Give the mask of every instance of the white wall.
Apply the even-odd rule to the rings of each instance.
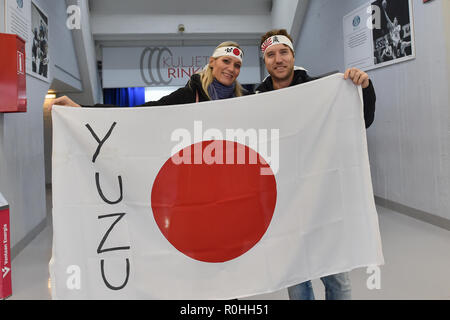
[[[8,114],[0,114],[0,190],[10,204],[12,253],[13,257],[33,238],[46,224],[46,209],[44,159],[44,118],[43,105],[45,96],[52,84],[27,75],[27,93],[28,105],[26,113]],[[66,8],[64,2],[59,0],[38,0],[37,3],[49,16],[50,75],[60,87],[75,89],[81,89],[80,76],[75,58],[74,49],[71,35],[65,26],[66,16]],[[3,16],[4,0],[0,0],[0,15]],[[4,32],[4,24],[0,24],[0,32]]]
[[[170,82],[169,86],[184,86],[189,80],[191,73],[201,70],[208,62],[217,44],[211,46],[179,47],[166,47],[168,51],[163,52],[162,56],[157,58],[153,57],[149,62],[150,54],[145,55],[147,65],[150,61],[154,76],[160,74],[164,81]],[[141,70],[141,56],[146,47],[106,47],[102,49],[103,65],[103,88],[147,87],[149,85],[145,82],[150,80],[147,74],[147,81],[143,78]],[[244,62],[239,77],[240,84],[254,84],[260,82],[260,74],[259,47],[255,46],[241,46],[244,53]],[[173,69],[170,77],[169,69]],[[155,46],[161,49],[162,46]]]
[[[4,26],[5,20],[4,22],[5,16],[5,11],[4,13],[5,5],[5,0],[0,0],[0,32],[4,32]]]
[[[291,34],[293,30],[291,29],[296,15],[297,7],[299,4],[299,0],[274,0],[272,10],[272,28],[277,29],[285,29]]]
[[[72,35],[75,46],[75,54],[81,76],[81,81],[83,85],[83,92],[67,94],[69,96],[80,104],[85,105],[91,105],[102,102],[103,98],[99,75],[98,75],[96,51],[94,40],[91,29],[91,17],[89,11],[88,0],[67,0],[60,2],[65,2],[67,6],[71,5],[75,5],[79,6],[81,13],[81,18],[80,29],[76,29],[72,31]]]
[[[218,33],[259,33],[260,31],[270,27],[270,17],[266,16],[260,16],[212,15],[205,16],[201,15],[153,15],[144,13],[140,15],[116,15],[92,14],[92,30],[95,35],[104,36],[110,34],[121,35],[158,34],[169,35],[177,32],[177,27],[181,22],[185,25],[187,34]]]
[[[447,0],[435,0],[425,4],[420,0],[413,0],[414,6],[416,53],[415,60],[368,72],[374,83],[377,95],[377,107],[374,125],[368,130],[369,151],[375,195],[402,205],[448,219],[450,219],[450,156],[450,121],[449,94],[450,66],[449,24],[445,25],[450,16]],[[311,75],[320,74],[335,70],[344,71],[344,52],[342,19],[345,14],[368,2],[363,0],[313,0],[310,5],[297,46],[297,64],[309,69]]]
[[[277,29],[286,29],[293,39],[295,45],[304,20],[308,7],[310,0],[273,0],[272,15],[272,28]]]

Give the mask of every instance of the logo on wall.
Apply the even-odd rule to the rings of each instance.
[[[10,268],[6,267],[2,268],[2,274],[3,274],[2,278],[6,278],[6,277],[10,271]]]
[[[172,58],[173,56],[172,52],[166,47],[160,48],[155,48],[145,48],[141,55],[140,64],[140,69],[143,81],[149,85],[167,85],[171,83],[172,79],[165,81],[161,73],[161,64],[163,53],[168,53]],[[153,57],[157,53],[155,68],[152,68]]]
[[[359,15],[357,16],[353,19],[353,26],[355,27],[359,26],[359,25],[361,21],[361,19]]]
[[[198,55],[181,52],[175,48],[172,50],[166,47],[159,48],[157,47],[147,47],[142,51],[140,59],[140,69],[142,80],[149,86],[165,86],[177,84],[189,80],[192,75],[202,70],[205,65],[208,64],[209,56]]]

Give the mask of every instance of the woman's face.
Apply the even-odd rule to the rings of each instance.
[[[215,79],[225,86],[229,86],[233,84],[239,75],[242,64],[240,60],[234,57],[230,56],[223,56],[215,59],[211,57],[209,64],[212,69],[212,73]]]

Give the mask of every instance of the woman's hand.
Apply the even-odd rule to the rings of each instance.
[[[55,105],[73,107],[81,107],[80,105],[76,103],[72,100],[66,96],[65,96],[54,99],[51,103],[51,106]]]
[[[361,85],[363,89],[364,89],[368,87],[370,83],[369,79],[369,75],[361,70],[356,68],[349,68],[351,69],[347,69],[344,75],[344,79],[348,79],[352,80],[355,85]]]

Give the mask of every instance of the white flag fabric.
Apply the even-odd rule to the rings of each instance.
[[[376,209],[372,189],[361,94],[361,90],[338,74],[302,85],[266,93],[226,100],[177,106],[130,108],[53,108],[53,251],[50,268],[53,299],[231,299],[276,291],[301,282],[362,267],[384,264]],[[231,141],[231,149],[220,150],[220,141]],[[239,160],[239,150],[247,150],[245,161]]]

